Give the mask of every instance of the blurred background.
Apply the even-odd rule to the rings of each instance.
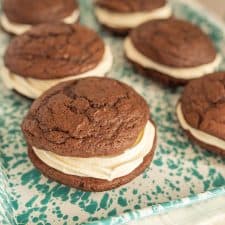
[[[225,21],[225,1],[223,0],[199,0],[197,1],[204,5],[215,14],[219,17]]]

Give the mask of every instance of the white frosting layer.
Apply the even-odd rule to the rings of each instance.
[[[182,79],[188,79],[186,80],[197,78],[205,75],[206,74],[214,72],[215,70],[219,65],[221,61],[221,57],[218,53],[216,57],[211,63],[210,63],[202,65],[196,67],[180,68],[171,67],[164,65],[158,63],[153,61],[144,55],[136,49],[132,42],[130,38],[126,38],[126,39],[124,43],[125,52],[128,58],[133,61],[146,68],[152,69],[175,78]]]
[[[198,140],[209,145],[217,147],[221,149],[225,150],[225,141],[221,139],[211,135],[207,133],[192,127],[187,123],[184,117],[181,107],[181,103],[179,103],[176,110],[177,116],[181,126],[184,130],[187,130]]]
[[[118,13],[107,10],[100,7],[96,7],[95,10],[96,15],[98,19],[101,23],[113,28],[133,28],[146,21],[156,19],[164,19],[170,17],[172,13],[170,6],[167,3],[166,5],[160,8],[154,10],[150,12],[145,12],[125,13]]]
[[[102,179],[111,181],[116,178],[124,176],[130,173],[142,163],[145,156],[150,152],[152,148],[154,143],[155,133],[155,128],[153,124],[149,121],[148,121],[144,130],[143,136],[139,142],[134,146],[128,149],[123,153],[117,156],[99,157],[84,158],[78,157],[64,157],[51,152],[42,150],[32,147],[35,153],[39,159],[49,166],[65,174],[74,175],[84,177],[90,177]]]
[[[11,72],[5,67],[2,68],[1,72],[3,81],[7,87],[7,88],[12,89],[14,89],[20,93],[30,98],[34,99],[38,97],[45,91],[51,87],[63,81],[88,77],[93,76],[102,76],[109,71],[112,65],[113,58],[111,52],[110,48],[109,46],[105,46],[105,51],[102,59],[98,65],[95,68],[84,73],[73,76],[71,76],[61,79],[44,80],[31,78],[27,78],[23,77]]]
[[[64,18],[63,21],[64,23],[68,24],[72,24],[76,22],[79,18],[80,13],[79,9],[76,9],[76,11],[75,9],[71,15]]]
[[[19,35],[25,32],[31,28],[32,26],[28,24],[21,24],[15,23],[10,21],[4,13],[2,13],[1,18],[1,24],[2,26],[7,32],[12,33],[18,35]],[[79,16],[79,10],[74,10],[74,11],[70,16],[66,17],[62,20],[65,23],[70,24],[74,23],[78,20]]]

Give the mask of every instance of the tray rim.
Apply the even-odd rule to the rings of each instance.
[[[225,185],[222,186],[205,192],[203,192],[196,194],[190,195],[187,197],[182,198],[165,202],[161,203],[155,204],[149,207],[145,207],[141,209],[135,210],[118,215],[99,220],[93,222],[81,223],[84,225],[120,225],[125,224],[133,220],[137,220],[145,218],[150,216],[162,214],[174,209],[179,208],[183,208],[199,202],[205,201],[219,196],[225,196]]]

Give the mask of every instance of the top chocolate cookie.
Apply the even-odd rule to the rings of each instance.
[[[22,127],[23,132],[29,145],[42,149],[48,150],[64,156],[73,156],[88,157],[95,156],[114,155],[123,152],[134,144],[138,136],[145,126],[149,118],[149,109],[147,104],[143,98],[139,95],[130,87],[118,81],[107,78],[85,78],[79,80],[64,82],[50,89],[34,102],[23,122]]]
[[[104,44],[101,38],[92,30],[84,26],[76,24],[71,25],[60,23],[53,23],[49,24],[44,24],[38,25],[27,32],[13,39],[6,52],[4,58],[4,63],[9,70],[14,73],[24,77],[30,77],[40,79],[49,79],[62,78],[83,73],[92,69],[101,61],[105,50]]]
[[[119,0],[115,0],[111,1],[107,0],[98,0],[96,3],[98,6],[111,11],[122,13],[129,13],[145,11],[151,11],[159,8],[164,6],[166,3],[166,1],[164,0],[122,0],[124,1]]]
[[[194,128],[201,130],[205,132],[221,139],[225,140],[225,125],[224,121],[225,109],[225,72],[219,72],[217,73],[211,74],[199,79],[193,80],[187,85],[181,98],[181,102],[182,112],[186,121]]]
[[[145,56],[158,63],[168,66],[177,68],[182,67],[193,67],[209,63],[213,61],[216,57],[216,51],[211,41],[207,35],[198,27],[186,21],[181,20],[172,18],[174,19],[149,21],[139,26],[132,31],[130,36],[133,44],[137,50]]]
[[[20,24],[37,24],[41,23],[59,21],[72,14],[72,12],[78,8],[78,6],[75,0],[40,0],[36,1],[24,0],[4,0],[3,3],[3,10],[8,19],[12,22]]]

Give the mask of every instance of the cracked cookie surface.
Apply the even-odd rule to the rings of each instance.
[[[225,140],[225,78],[225,72],[218,72],[206,76],[202,78],[191,81],[186,87],[180,101],[181,103],[182,111],[186,121],[193,127],[200,130],[219,138]]]
[[[38,79],[48,79],[63,78],[69,76],[74,76],[88,71],[96,67],[97,65],[102,59],[104,52],[104,44],[102,40],[96,32],[82,25],[74,24],[72,25],[60,23],[53,23],[51,24],[46,24],[38,25],[27,32],[13,39],[6,52],[4,58],[4,62],[7,68],[12,72],[24,77],[30,77]]]
[[[133,30],[130,35],[132,42],[137,50],[147,57],[156,62],[165,65],[178,68],[181,67],[193,67],[198,66],[212,62],[216,56],[216,51],[211,41],[207,35],[203,33],[200,28],[186,21],[181,20],[172,18],[173,19],[148,21],[148,22],[142,24]]]
[[[22,130],[29,145],[42,149],[51,151],[64,156],[73,156],[88,157],[109,155],[113,155],[121,153],[134,144],[138,136],[145,126],[149,118],[149,109],[147,104],[143,98],[139,95],[130,87],[118,81],[107,78],[86,78],[62,83],[50,89],[34,102],[22,124]]]
[[[77,2],[74,0],[40,0],[36,1],[26,0],[4,0],[3,3],[3,10],[9,20],[15,23],[24,24],[37,24],[41,23],[58,21],[72,14],[72,12],[78,8]]]
[[[115,0],[111,1],[107,0],[99,0],[95,3],[99,6],[103,8],[108,10],[117,12],[122,13],[128,13],[144,11],[151,11],[164,6],[166,3],[166,1],[164,0],[122,0],[124,1],[119,0]]]

